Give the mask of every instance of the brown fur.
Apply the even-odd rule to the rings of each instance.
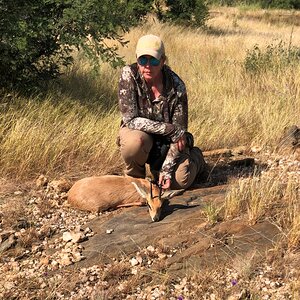
[[[146,200],[137,191],[132,182],[135,182],[137,185],[145,190],[149,190],[150,183],[147,179],[127,177],[112,175],[106,175],[104,176],[84,178],[76,182],[68,192],[68,201],[71,206],[80,209],[95,212],[101,212],[110,209],[115,209],[123,206],[146,205]],[[157,187],[153,185],[153,196],[157,196],[159,191]]]
[[[68,192],[68,201],[70,205],[78,209],[96,212],[101,212],[110,209],[115,209],[121,207],[138,205],[139,206],[147,204],[149,208],[149,212],[150,216],[153,221],[159,221],[164,200],[169,199],[183,192],[183,190],[171,191],[173,190],[163,191],[159,198],[160,191],[157,185],[152,185],[152,193],[150,193],[150,183],[147,179],[109,175],[106,176],[90,177],[82,179],[76,182]]]

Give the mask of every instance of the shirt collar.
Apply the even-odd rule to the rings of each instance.
[[[174,82],[171,69],[169,66],[165,65],[164,65],[162,69],[163,77],[164,93],[166,97],[173,94],[174,92]],[[143,77],[140,73],[138,69],[137,63],[133,64],[136,65],[133,67],[137,68],[136,77],[137,82],[139,82],[143,90],[146,92],[148,91],[147,85]]]

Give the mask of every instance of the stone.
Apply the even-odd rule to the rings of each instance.
[[[162,260],[166,259],[167,257],[168,256],[164,253],[159,253],[158,256],[159,259]]]
[[[49,265],[50,261],[48,257],[43,257],[40,259],[40,263],[43,265]]]
[[[0,232],[0,244],[5,240],[9,238],[9,236],[10,236],[16,232],[12,230],[5,230],[7,231]]]
[[[131,266],[136,266],[140,263],[139,262],[136,258],[132,258],[130,261]]]
[[[78,243],[84,239],[84,235],[80,232],[75,232],[77,233],[71,233],[72,237],[72,243]]]
[[[138,255],[137,254],[136,259],[140,265],[141,263],[142,265],[143,260],[142,256]]]
[[[55,180],[54,180],[49,183],[49,187],[53,189],[56,193],[61,193],[66,192],[70,189],[71,185],[71,184],[68,180],[61,178],[63,179]]]
[[[40,175],[36,180],[36,186],[37,188],[41,188],[47,186],[48,182],[48,177],[47,179],[44,175]]]
[[[79,232],[64,232],[63,235],[63,241],[67,242],[78,243],[84,240],[84,236],[85,237],[83,233]]]
[[[73,254],[72,252],[73,260],[74,262],[78,262],[82,260],[84,257],[85,256],[82,256],[80,252],[74,252]]]
[[[59,262],[61,265],[66,266],[71,265],[73,263],[70,258],[67,254],[66,254],[62,256]]]
[[[146,249],[151,252],[154,252],[155,250],[155,248],[154,247],[150,245],[150,247],[149,245]]]
[[[0,244],[0,253],[2,253],[14,246],[16,243],[16,239],[14,234],[11,234],[5,241]]]
[[[63,241],[68,242],[72,240],[72,236],[71,232],[64,232],[63,235]]]

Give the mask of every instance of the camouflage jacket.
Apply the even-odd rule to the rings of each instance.
[[[170,178],[177,160],[180,154],[177,148],[176,141],[187,131],[188,115],[188,104],[185,84],[169,67],[165,65],[162,70],[163,74],[163,81],[164,89],[162,94],[156,99],[151,102],[149,91],[145,81],[139,72],[137,63],[131,65],[125,66],[122,70],[119,82],[119,105],[122,116],[122,121],[121,126],[125,126],[131,129],[140,130],[153,135],[155,144],[155,137],[164,137],[169,145],[168,151],[160,171],[165,178]],[[159,148],[162,144],[158,143],[155,145]],[[161,150],[157,148],[157,153]]]

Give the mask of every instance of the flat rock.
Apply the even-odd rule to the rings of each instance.
[[[0,254],[4,252],[10,248],[14,245],[15,245],[16,241],[16,239],[14,235],[15,234],[11,234],[8,238],[9,239],[7,239],[0,244]]]
[[[87,258],[78,264],[86,267],[94,265],[100,261],[107,262],[120,255],[131,255],[144,248],[154,245],[166,248],[180,249],[179,254],[166,258],[166,264],[169,269],[183,270],[185,273],[187,264],[192,268],[202,268],[217,261],[225,260],[237,256],[243,256],[250,252],[256,251],[263,253],[272,246],[274,236],[278,233],[278,229],[273,225],[267,222],[250,226],[243,221],[224,221],[209,227],[203,209],[209,202],[219,206],[224,202],[227,185],[221,185],[213,187],[198,188],[187,191],[182,195],[175,197],[165,206],[161,221],[152,223],[146,207],[131,207],[117,211],[113,216],[101,216],[93,220],[88,225],[96,234],[83,244],[84,248],[83,255]],[[112,234],[107,234],[107,229],[113,229]]]

